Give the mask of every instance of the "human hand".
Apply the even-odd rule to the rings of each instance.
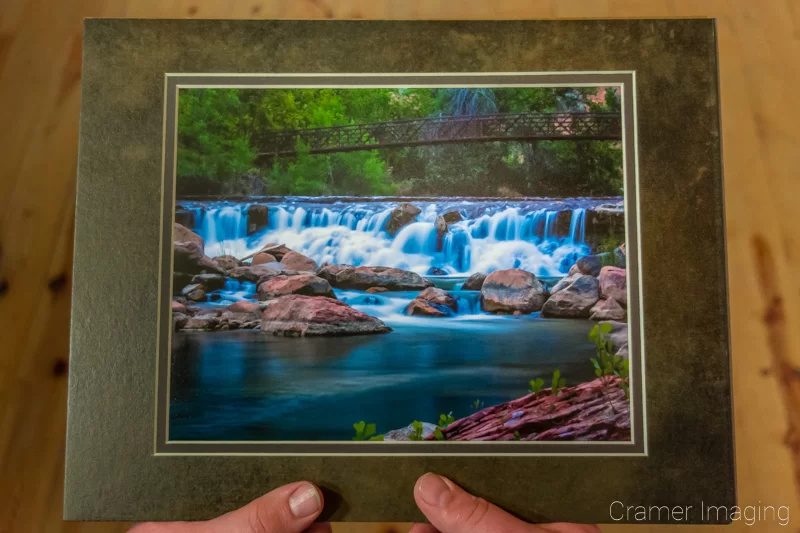
[[[414,489],[414,497],[418,506],[428,519],[431,524],[415,524],[410,533],[552,533],[599,533],[597,526],[566,523],[559,523],[536,525],[525,523],[483,499],[469,494],[448,479],[428,472],[418,479]]]
[[[135,525],[128,533],[299,533],[305,531],[309,533],[330,533],[331,529],[328,523],[313,523],[323,508],[323,499],[321,491],[311,483],[303,481],[282,486],[257,499],[241,508],[206,522],[188,522],[144,523]]]

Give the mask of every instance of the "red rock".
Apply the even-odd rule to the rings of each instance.
[[[324,264],[317,272],[317,276],[327,280],[332,286],[336,286],[335,284],[335,280],[338,273],[347,268],[353,268],[349,265],[337,264]]]
[[[318,296],[332,298],[336,298],[330,285],[327,281],[312,274],[297,274],[299,275],[289,276],[279,275],[259,285],[257,294],[260,301],[269,300],[292,294],[296,294],[310,296]]]
[[[204,253],[204,239],[181,224],[176,223],[174,224],[173,239],[175,243],[186,243],[191,242],[198,245],[201,252]]]
[[[371,287],[365,290],[365,292],[370,293],[378,293],[389,292],[387,288],[381,287]]]
[[[366,266],[358,267],[347,266],[338,270],[331,284],[335,287],[344,289],[363,290],[373,287],[382,287],[390,291],[400,291],[421,290],[433,286],[432,282],[423,278],[416,273],[395,268],[383,267],[370,267]]]
[[[295,295],[287,295],[271,301],[262,314],[261,328],[262,332],[286,336],[332,336],[383,333],[391,332],[391,329],[378,319],[356,310],[341,301],[330,298]]]
[[[277,262],[277,259],[273,255],[264,252],[260,252],[255,255],[252,260],[252,265],[259,265],[269,263]]]
[[[598,277],[601,297],[605,299],[612,298],[625,307],[627,307],[626,273],[626,269],[611,266],[607,266],[602,268]]]
[[[260,253],[268,253],[273,256],[279,261],[288,253],[292,251],[291,249],[282,244],[269,243],[263,247],[260,251]]]
[[[616,300],[612,298],[598,301],[596,305],[591,310],[591,314],[590,318],[593,320],[605,320],[624,321],[626,318],[626,311]]]
[[[188,241],[186,242],[175,242],[173,246],[173,261],[175,273],[191,274],[214,273],[224,274],[224,270],[213,260],[203,254],[202,246],[195,242]]]
[[[171,303],[171,309],[173,313],[184,313],[184,315],[187,311],[185,305],[179,302],[173,300]]]
[[[289,251],[284,255],[280,261],[288,269],[300,271],[315,271],[318,267],[317,263],[312,259],[304,255],[294,251]]]
[[[226,271],[228,271],[241,265],[241,262],[236,257],[228,255],[224,255],[213,258],[214,262],[221,268]]]
[[[529,394],[521,398],[486,408],[469,416],[455,421],[442,430],[446,440],[471,441],[502,440],[513,440],[516,431],[522,441],[629,441],[631,437],[630,428],[630,403],[618,385],[620,378],[610,377],[605,385],[598,379],[572,387],[565,387],[557,397],[550,394],[550,389],[545,389],[535,394]]]
[[[257,303],[251,302],[244,300],[240,300],[242,301],[235,302],[226,307],[227,310],[236,313],[261,313],[261,306]]]
[[[483,310],[488,312],[512,314],[515,310],[524,313],[531,313],[540,310],[546,299],[547,293],[545,288],[532,273],[519,269],[508,269],[493,272],[487,276],[481,288],[481,306]]]

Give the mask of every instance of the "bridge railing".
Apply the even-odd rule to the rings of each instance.
[[[369,123],[277,132],[266,135],[262,138],[263,152],[259,155],[284,155],[296,153],[298,140],[306,145],[311,153],[326,153],[388,147],[414,146],[427,144],[503,140],[541,139],[602,140],[621,140],[621,116],[615,113],[516,113],[466,116],[442,116],[384,122]]]

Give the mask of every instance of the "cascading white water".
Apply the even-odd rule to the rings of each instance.
[[[439,201],[411,201],[422,210],[415,220],[391,236],[385,230],[392,211],[401,201],[350,199],[325,203],[313,198],[293,198],[282,201],[263,202],[269,209],[269,224],[252,235],[248,235],[247,203],[215,202],[181,202],[194,216],[194,230],[205,239],[207,255],[214,257],[220,255],[248,256],[269,243],[281,243],[322,263],[397,267],[425,274],[430,267],[437,267],[452,275],[465,275],[508,268],[521,268],[542,276],[562,276],[578,255],[589,253],[589,247],[585,245],[586,208],[594,205],[591,199],[573,199],[572,205],[553,200],[481,200],[443,198]],[[457,210],[464,220],[449,225],[449,229],[442,239],[438,238],[434,222],[438,215]],[[569,233],[559,235],[559,216],[570,216]]]

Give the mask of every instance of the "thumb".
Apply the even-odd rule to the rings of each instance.
[[[501,531],[507,533],[599,533],[597,527],[574,524],[552,524],[544,526],[536,526],[522,521],[483,499],[469,494],[448,479],[428,472],[417,481],[414,491],[414,496],[418,506],[435,528],[442,533],[495,533]],[[427,531],[423,528],[415,526],[413,533]]]
[[[282,486],[257,499],[241,508],[206,522],[150,524],[141,524],[133,529],[132,533],[285,533],[299,533],[310,527],[323,508],[323,498],[320,490],[311,483],[303,481]]]

